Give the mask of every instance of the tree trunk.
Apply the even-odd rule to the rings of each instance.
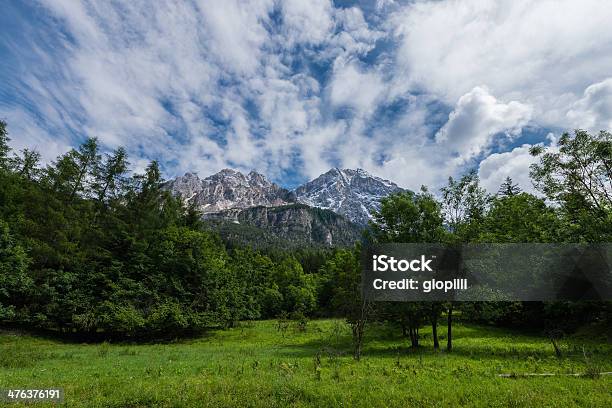
[[[411,343],[411,347],[416,348],[419,346],[419,342],[418,329],[411,327],[409,329]]]
[[[434,350],[438,350],[440,347],[440,343],[438,340],[438,316],[434,316],[432,319],[431,324],[431,332],[434,339]]]
[[[448,308],[447,323],[447,351],[452,351],[452,319],[453,305],[451,302]]]
[[[556,342],[554,338],[551,337],[550,339],[555,351],[556,356],[559,358],[563,357],[562,356],[562,353]]]
[[[437,328],[437,323],[438,317],[437,308],[436,306],[432,304],[432,314],[431,318],[432,328],[432,333],[434,345],[435,350],[439,349],[439,342]]]
[[[352,332],[353,330],[354,353],[354,359],[358,361],[360,360],[362,348],[364,332],[368,311],[368,306],[367,302],[363,299],[361,307],[361,312],[359,318],[353,323]]]
[[[361,320],[355,324],[353,328],[354,352],[354,359],[358,361],[360,360],[363,340],[364,327],[365,323],[363,320]]]
[[[70,202],[72,203],[73,202],[77,192],[81,187],[81,185],[87,171],[88,162],[86,162],[86,163],[80,170],[77,180],[76,180],[71,193],[70,198]]]

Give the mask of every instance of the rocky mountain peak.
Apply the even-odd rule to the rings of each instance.
[[[403,190],[393,182],[372,175],[362,169],[347,169],[333,168],[315,179],[299,187],[295,191],[298,202],[319,208],[328,209],[345,216],[353,222],[364,225],[371,219],[373,211],[380,209],[380,200],[392,193]]]
[[[252,170],[248,175],[248,179],[250,183],[250,184],[255,185],[263,186],[271,184],[266,178],[265,176]]]
[[[263,175],[253,170],[246,175],[239,171],[227,168],[201,180],[196,173],[188,173],[167,183],[166,187],[176,195],[180,195],[187,202],[194,201],[199,210],[205,213],[214,213],[230,209],[244,209],[258,206],[269,207],[279,206],[297,202],[310,206],[333,211],[360,225],[366,225],[371,218],[373,211],[380,209],[380,200],[392,193],[403,190],[392,182],[372,175],[363,169],[344,169],[335,167],[291,192],[270,181]]]
[[[236,170],[226,168],[204,179],[200,179],[196,174],[188,173],[167,183],[167,187],[173,194],[181,196],[184,200],[189,202],[194,201],[198,209],[204,213],[211,213],[233,208],[247,208],[257,206],[277,206],[296,202],[292,193],[267,180],[264,176],[254,171],[246,175]]]

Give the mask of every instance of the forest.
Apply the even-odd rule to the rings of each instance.
[[[530,152],[539,159],[531,168],[531,178],[540,195],[523,192],[508,178],[493,196],[484,191],[474,170],[448,182],[438,193],[423,187],[418,193],[398,193],[383,199],[377,214],[354,247],[282,249],[228,245],[211,226],[205,223],[197,210],[166,191],[158,162],[152,161],[143,174],[131,174],[128,155],[122,147],[104,155],[94,137],[45,166],[40,164],[40,154],[33,150],[11,151],[8,125],[0,121],[0,321],[3,326],[98,340],[146,340],[178,337],[234,327],[242,321],[273,319],[306,325],[309,318],[342,318],[351,326],[354,359],[360,359],[367,324],[385,324],[400,334],[409,347],[419,347],[420,330],[431,327],[432,347],[453,350],[453,317],[473,323],[538,331],[554,340],[586,326],[609,334],[612,323],[611,302],[425,302],[368,304],[361,297],[360,249],[371,242],[438,243],[597,243],[612,242],[612,135],[606,131],[593,135],[580,130],[562,135],[555,148],[536,147]],[[446,344],[440,345],[438,324],[444,319]]]

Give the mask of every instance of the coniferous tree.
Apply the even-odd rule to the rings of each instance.
[[[107,155],[104,161],[95,172],[95,177],[93,185],[93,191],[95,199],[102,205],[109,199],[116,198],[125,181],[125,177],[129,164],[127,160],[127,154],[124,148],[120,147],[110,155]]]
[[[78,150],[74,150],[71,155],[76,166],[76,173],[73,181],[72,182],[72,189],[70,195],[70,201],[74,200],[77,194],[82,193],[87,196],[91,191],[88,187],[88,176],[93,176],[98,172],[100,164],[101,157],[99,153],[98,143],[96,138],[89,138],[86,142],[81,145]]]
[[[22,150],[22,156],[15,156],[13,160],[13,167],[18,174],[26,179],[31,181],[37,179],[41,172],[38,166],[39,166],[41,156],[39,152],[32,150],[26,148]]]
[[[29,303],[27,303],[33,289],[33,281],[28,272],[28,268],[30,260],[22,246],[15,242],[15,238],[10,233],[8,225],[4,222],[0,221],[0,321],[12,321],[10,320],[22,321],[27,320],[27,315],[23,314]]]
[[[9,164],[9,156],[10,148],[9,143],[10,139],[8,136],[7,126],[6,122],[0,120],[0,170],[5,169],[3,170],[8,170]]]
[[[519,194],[521,191],[517,184],[514,184],[512,178],[508,175],[505,180],[501,185],[498,191],[497,196],[500,197],[510,197]]]

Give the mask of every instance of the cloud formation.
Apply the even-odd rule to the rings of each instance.
[[[124,144],[129,150],[135,170],[141,170],[149,159],[159,159],[168,178],[190,170],[206,175],[225,167],[260,171],[288,187],[324,172],[331,166],[360,167],[414,189],[425,183],[437,189],[449,175],[455,176],[470,168],[478,168],[488,189],[508,175],[526,186],[529,161],[525,153],[531,143],[551,144],[543,135],[578,127],[596,130],[612,128],[612,33],[606,26],[612,18],[612,9],[603,1],[472,0],[356,3],[348,7],[326,0],[222,0],[99,2],[91,0],[42,0],[22,7],[10,4],[0,21],[0,58],[8,62],[0,67],[0,116],[8,120],[15,148],[39,147],[46,162],[87,136],[97,136],[107,150]]]
[[[482,184],[489,192],[494,193],[498,191],[499,187],[507,177],[511,177],[521,190],[530,193],[537,193],[534,188],[529,175],[528,171],[530,165],[537,162],[537,159],[530,155],[529,151],[530,145],[522,145],[510,151],[501,153],[494,153],[490,155],[480,163],[478,174],[481,180]]]
[[[612,77],[605,80],[594,84],[587,87],[582,98],[575,102],[567,114],[568,119],[575,127],[579,127],[593,131],[612,129]]]
[[[504,133],[508,136],[517,136],[530,120],[532,113],[532,107],[513,100],[507,104],[500,102],[485,89],[480,87],[475,87],[474,89],[460,97],[454,109],[450,114],[448,120],[435,136],[438,144],[445,145],[461,164],[481,154],[491,143],[493,137],[500,133]]]

